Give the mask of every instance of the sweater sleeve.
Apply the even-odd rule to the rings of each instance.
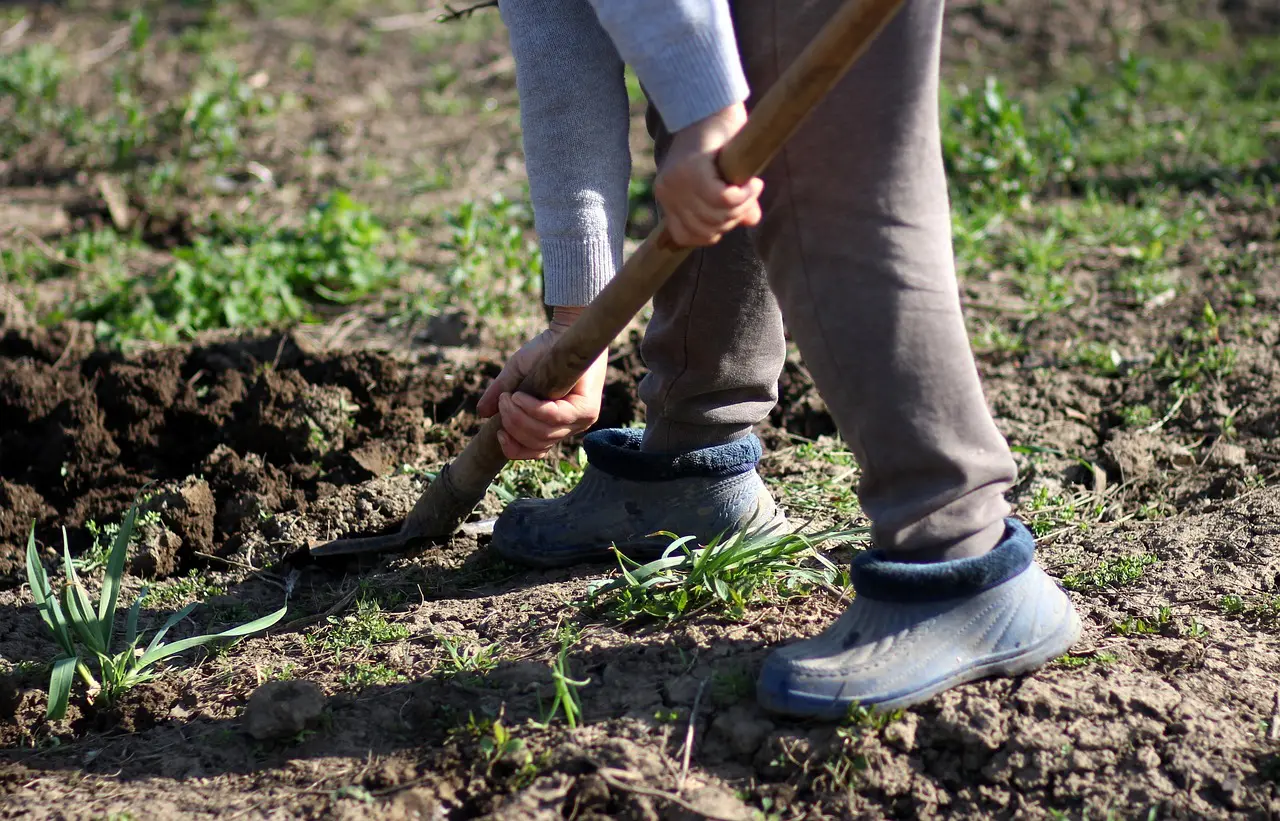
[[[629,107],[621,58],[587,0],[505,0],[498,6],[508,30],[516,70],[525,158],[536,227],[543,255],[544,302],[555,307],[588,305],[620,267],[628,205],[627,191],[631,168],[629,145]]]
[[[670,132],[675,132],[724,108],[747,99],[749,90],[738,51],[728,0],[590,0],[600,22],[613,41],[625,62],[632,66]]]

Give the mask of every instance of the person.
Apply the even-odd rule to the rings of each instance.
[[[568,395],[547,402],[515,390],[519,382],[621,266],[630,164],[624,63],[633,66],[649,101],[647,121],[659,164],[654,193],[674,240],[696,250],[656,296],[640,351],[649,370],[639,388],[647,413],[644,429],[596,430],[583,439],[589,463],[579,484],[561,499],[513,501],[496,522],[491,548],[511,562],[539,568],[609,560],[611,544],[637,559],[655,557],[668,542],[651,534],[666,530],[707,540],[734,528],[777,528],[782,517],[756,469],[763,449],[753,430],[775,404],[788,327],[861,471],[859,499],[872,524],[873,548],[856,556],[850,573],[856,596],[847,611],[821,635],[773,650],[758,677],[758,699],[766,709],[797,716],[840,717],[855,703],[892,708],[916,703],[950,687],[985,676],[1027,672],[1066,652],[1078,637],[1081,623],[1065,592],[1034,562],[1034,539],[1004,499],[1016,476],[1012,457],[987,408],[963,321],[951,247],[950,209],[940,146],[938,93],[943,0],[909,0],[764,173],[743,186],[727,185],[716,174],[715,153],[743,126],[752,105],[821,28],[841,0],[543,0],[500,0],[514,58],[528,177],[543,258],[545,302],[554,309],[549,327],[514,354],[480,400],[481,416],[501,415],[503,452],[511,459],[538,459],[563,438],[589,430],[598,417],[606,364],[602,356]]]

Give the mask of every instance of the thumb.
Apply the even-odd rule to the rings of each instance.
[[[500,396],[505,393],[514,393],[523,377],[522,373],[512,363],[508,363],[485,391],[477,406],[477,412],[481,418],[488,418],[498,413]]]

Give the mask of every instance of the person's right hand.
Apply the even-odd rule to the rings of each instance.
[[[717,165],[717,153],[747,124],[746,108],[739,102],[675,132],[654,184],[655,198],[663,210],[663,216],[673,241],[685,247],[713,245],[726,233],[740,225],[755,226],[762,220],[759,198],[763,190],[763,180],[754,178],[741,186],[727,184],[721,177]]]
[[[607,368],[607,353],[600,355],[567,396],[554,400],[542,400],[517,390],[521,381],[550,350],[556,339],[576,320],[582,308],[557,308],[550,327],[521,347],[508,361],[499,375],[483,394],[477,409],[483,419],[500,413],[503,427],[497,436],[504,453],[511,460],[536,459],[545,456],[555,445],[568,436],[586,431],[598,420]]]

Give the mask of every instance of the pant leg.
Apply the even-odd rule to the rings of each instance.
[[[725,235],[716,246],[694,251],[653,299],[653,316],[646,329],[641,352],[649,371],[638,388],[646,407],[647,421],[643,449],[654,451],[676,451],[724,443],[747,435],[755,424],[765,419],[777,401],[777,383],[787,354],[782,316],[748,232],[742,228]],[[671,139],[652,105],[646,117],[660,165]]]
[[[1014,461],[986,406],[964,325],[954,270],[948,194],[941,153],[937,97],[943,0],[907,0],[902,10],[764,173],[763,219],[756,240],[790,330],[840,430],[862,464],[860,499],[873,524],[876,545],[905,559],[930,560],[983,554],[999,540],[1009,508],[1003,495],[1015,479]],[[738,0],[734,8],[739,41],[753,94],[763,93],[840,4],[840,0]]]

